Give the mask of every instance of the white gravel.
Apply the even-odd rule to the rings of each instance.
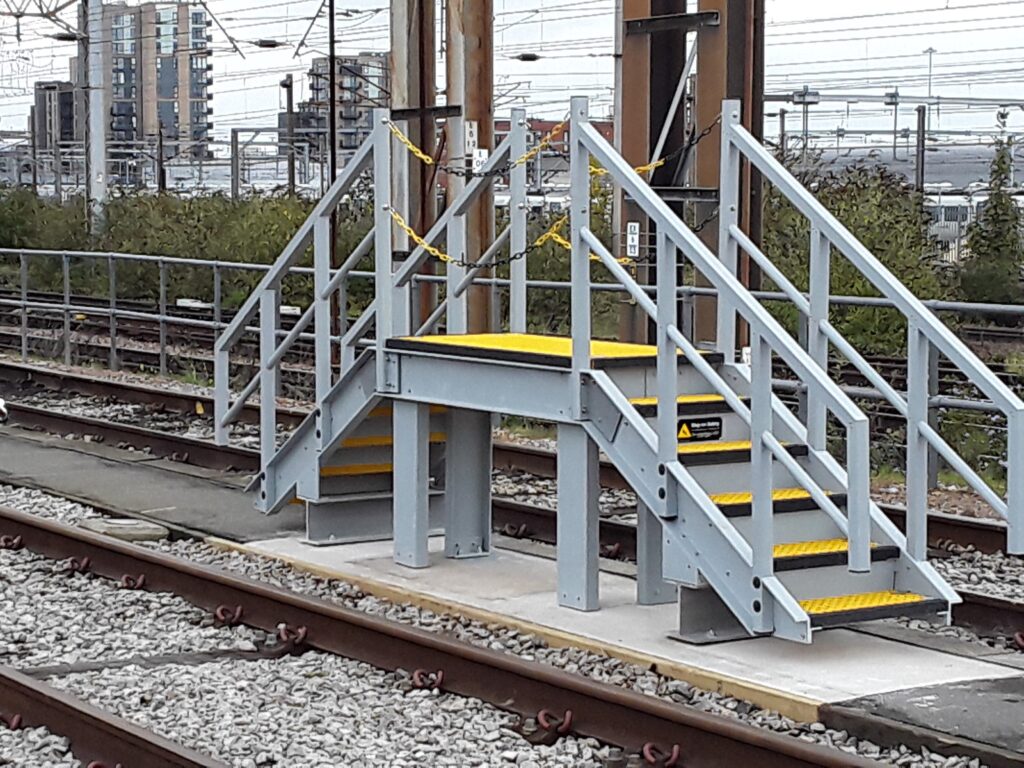
[[[51,733],[43,728],[22,729],[12,732],[0,724],[0,766],[11,766],[29,768],[83,768],[83,764],[73,757],[67,739]]]
[[[153,669],[130,667],[99,673],[78,674],[50,682],[94,704],[239,768],[270,766],[301,766],[305,768],[332,768],[336,766],[468,766],[513,765],[537,768],[544,766],[576,766],[596,768],[608,749],[589,739],[565,738],[552,747],[532,746],[512,730],[519,718],[475,699],[411,688],[407,677],[339,657],[311,652],[297,658],[250,662],[217,662],[194,667],[168,665]]]
[[[987,554],[979,552],[972,547],[949,546],[950,557],[933,558],[932,562],[938,572],[946,578],[954,587],[1009,600],[1024,602],[1024,557],[1001,553]]]
[[[827,727],[820,723],[801,723],[735,698],[695,688],[683,682],[659,675],[645,668],[576,648],[551,648],[537,637],[494,624],[488,625],[459,616],[436,613],[410,605],[401,605],[365,594],[351,584],[312,576],[276,560],[217,548],[203,541],[182,541],[154,543],[155,548],[174,555],[221,568],[314,597],[334,601],[356,609],[495,650],[507,652],[596,680],[617,685],[704,711],[732,718],[807,741],[833,746],[890,764],[955,768],[980,765],[977,761],[913,752],[902,746],[890,750]],[[62,516],[59,498],[35,511],[51,516]],[[0,502],[16,506],[5,498],[0,487]]]

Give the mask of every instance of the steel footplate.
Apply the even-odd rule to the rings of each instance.
[[[942,599],[929,598],[915,593],[899,593],[891,590],[803,600],[798,602],[802,608],[810,616],[812,627],[826,627],[898,616],[915,616],[936,614],[948,609],[948,604]]]

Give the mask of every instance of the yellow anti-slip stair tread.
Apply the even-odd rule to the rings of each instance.
[[[678,448],[679,454],[696,454],[722,452],[739,451],[743,450],[750,451],[751,447],[751,441],[730,441],[728,442],[711,442],[689,443],[679,444]]]
[[[353,476],[385,474],[391,474],[394,466],[390,463],[379,463],[377,464],[355,464],[339,466],[330,466],[321,468],[319,476],[326,477]]]
[[[676,403],[683,404],[723,403],[725,398],[720,395],[706,394],[679,395]],[[658,397],[645,397],[643,398],[636,398],[629,401],[631,405],[638,406],[650,406],[657,405],[658,401]]]
[[[789,558],[814,555],[841,553],[848,551],[848,539],[837,538],[833,539],[784,543],[773,546],[773,558]],[[872,549],[877,547],[877,543],[871,543]]]
[[[710,496],[711,501],[717,505],[724,506],[742,504],[750,504],[752,500],[752,492],[737,492],[714,494]],[[772,501],[784,501],[801,500],[810,498],[810,493],[800,488],[782,488],[772,490]]]
[[[913,604],[923,602],[928,598],[914,593],[901,593],[890,590],[812,599],[799,601],[801,608],[810,615],[819,615]]]
[[[393,446],[393,437],[389,435],[370,435],[365,436],[349,438],[342,441],[339,447],[346,448],[377,447]],[[430,443],[444,443],[446,440],[446,434],[442,432],[430,433],[429,440]]]

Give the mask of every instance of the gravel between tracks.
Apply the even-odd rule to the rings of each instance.
[[[67,739],[52,733],[44,728],[30,728],[12,731],[0,725],[0,766],[12,766],[30,768],[83,768],[83,764],[74,758]]]
[[[715,714],[733,718],[805,741],[819,743],[873,758],[887,764],[956,768],[981,766],[979,761],[966,758],[949,758],[927,752],[914,752],[905,747],[883,748],[845,733],[828,729],[822,723],[801,723],[735,698],[695,688],[683,682],[659,675],[648,669],[576,648],[551,648],[535,636],[493,624],[488,625],[455,615],[439,614],[410,605],[402,605],[368,595],[352,585],[339,581],[318,578],[275,560],[217,548],[205,542],[182,540],[175,542],[159,542],[153,547],[170,554],[217,567],[321,599],[333,601],[361,611],[447,635],[459,640],[553,666],[577,674]],[[63,514],[64,500],[35,492],[14,494],[0,485],[0,503],[60,519]],[[82,517],[81,505],[73,505],[71,517]]]

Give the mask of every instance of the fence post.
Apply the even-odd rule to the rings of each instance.
[[[27,253],[19,252],[19,259],[21,311],[20,315],[21,321],[21,354],[22,362],[27,362],[29,345],[28,342],[28,286],[29,278]]]
[[[912,321],[908,321],[907,368],[907,399],[908,403],[906,459],[906,537],[908,554],[919,561],[927,558],[928,469],[930,445],[920,430],[921,423],[927,423],[928,415],[930,368],[929,363],[930,342]]]
[[[161,376],[167,376],[167,352],[166,348],[167,340],[167,329],[166,325],[167,307],[167,286],[166,263],[162,259],[158,261],[159,279],[159,364]]]
[[[581,129],[589,120],[588,98],[574,95],[571,100],[570,111],[570,185],[571,261],[570,277],[571,283],[571,325],[573,400],[573,418],[584,419],[586,415],[582,394],[582,371],[590,367],[591,324],[590,269],[590,249],[582,237],[582,229],[590,226],[590,185],[589,152],[581,138]]]
[[[812,225],[810,235],[809,285],[810,291],[810,313],[807,319],[807,352],[821,370],[824,376],[828,375],[829,342],[820,325],[829,319],[830,269],[831,244],[818,227]],[[827,427],[827,407],[818,389],[811,388],[806,394],[808,443],[812,450],[822,451],[826,449]]]
[[[525,162],[516,162],[526,154],[527,119],[525,109],[512,109],[510,125],[511,136],[510,159],[513,164],[510,171],[509,219],[510,223],[509,244],[510,258],[516,254],[525,254],[527,247],[527,227],[528,211],[527,188],[527,167]],[[528,268],[526,255],[510,261],[509,328],[512,333],[527,333],[527,286]]]
[[[72,361],[71,350],[71,327],[70,304],[71,300],[70,287],[70,257],[65,252],[62,256],[63,307],[64,364],[69,367]]]
[[[730,231],[730,227],[739,223],[739,190],[741,157],[739,149],[732,143],[732,128],[740,122],[740,102],[736,100],[723,101],[721,124],[720,196],[719,203],[719,259],[731,275],[737,276],[738,256],[738,246]],[[721,291],[717,297],[717,351],[725,356],[725,362],[732,362],[735,358],[736,332],[736,313],[727,296]]]
[[[229,443],[229,434],[228,427],[224,422],[229,407],[230,391],[230,353],[228,349],[220,347],[219,342],[214,345],[214,440],[217,445],[224,446]]]
[[[373,160],[375,228],[374,237],[376,324],[376,350],[377,384],[379,389],[383,389],[386,379],[385,343],[393,336],[393,323],[392,304],[394,293],[392,271],[392,233],[394,224],[391,215],[391,133],[387,126],[387,111],[383,109],[374,109]]]
[[[221,321],[222,319],[222,273],[219,263],[213,267],[213,318],[215,326],[215,332],[219,333],[223,329]]]
[[[111,253],[108,257],[108,287],[110,316],[108,332],[110,345],[108,366],[113,371],[118,371],[120,368],[117,344],[117,262]]]

